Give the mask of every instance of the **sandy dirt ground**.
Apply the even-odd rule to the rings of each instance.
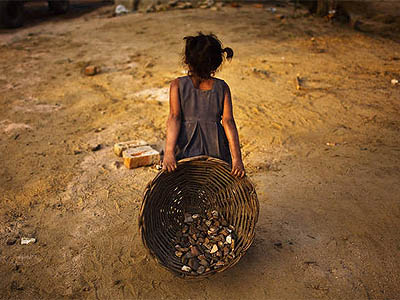
[[[400,79],[400,49],[398,40],[374,33],[359,32],[345,26],[309,16],[301,9],[295,16],[292,7],[278,7],[276,12],[288,16],[282,20],[265,8],[243,6],[239,8],[225,7],[218,11],[203,9],[177,10],[150,14],[138,13],[110,19],[111,6],[102,6],[81,15],[34,20],[19,30],[1,30],[0,40],[0,299],[344,299],[400,299],[400,85],[391,85],[391,79]],[[145,186],[157,173],[155,166],[129,170],[114,164],[119,160],[112,152],[113,143],[139,138],[155,144],[164,141],[168,108],[168,87],[171,80],[185,73],[181,63],[182,37],[199,31],[216,33],[235,53],[234,61],[225,64],[217,76],[226,80],[232,90],[235,114],[248,176],[255,183],[260,203],[260,214],[255,242],[239,263],[230,270],[199,282],[183,281],[157,265],[144,249],[137,228],[138,211]],[[101,66],[101,73],[91,78],[82,74],[82,69],[89,64]],[[29,245],[20,245],[21,237],[35,237],[37,242]],[[302,89],[296,90],[295,79],[299,74]],[[101,149],[94,152],[90,148],[101,143]]]

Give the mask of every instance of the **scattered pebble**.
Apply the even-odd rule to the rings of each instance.
[[[396,85],[399,84],[399,80],[395,79],[392,79],[391,82],[392,85]]]
[[[37,239],[33,238],[22,237],[21,240],[21,245],[27,245],[33,243],[37,242],[36,241],[36,240]]]
[[[87,76],[93,76],[99,73],[100,70],[99,67],[92,65],[88,66],[84,69],[84,74]]]
[[[119,169],[121,167],[121,163],[119,161],[115,161],[110,165],[115,169]]]
[[[102,146],[101,144],[96,144],[98,145],[91,146],[90,149],[93,153],[94,152],[99,150],[103,147]]]
[[[8,239],[6,243],[8,246],[14,245],[15,244],[17,240],[15,239]]]

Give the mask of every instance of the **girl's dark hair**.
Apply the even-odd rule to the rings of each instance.
[[[204,35],[203,33],[199,32],[197,36],[187,36],[183,38],[186,42],[184,56],[184,63],[189,66],[189,75],[193,74],[201,78],[210,78],[222,64],[224,57],[224,53],[226,53],[226,59],[231,60],[233,56],[233,50],[230,48],[222,48],[222,43],[214,34]]]

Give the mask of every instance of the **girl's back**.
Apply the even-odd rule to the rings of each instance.
[[[221,118],[223,113],[224,101],[224,97],[226,89],[226,84],[222,79],[213,78],[211,89],[204,90],[196,88],[190,76],[179,77],[179,95],[180,101],[182,126],[179,134],[177,146],[178,150],[177,155],[178,159],[200,155],[207,155],[219,158],[229,162],[231,161],[228,142],[225,133],[221,124]]]

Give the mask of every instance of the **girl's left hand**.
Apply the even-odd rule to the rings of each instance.
[[[242,178],[245,176],[245,171],[243,163],[241,159],[239,160],[233,160],[232,163],[232,168],[231,173],[232,175],[237,177]]]

